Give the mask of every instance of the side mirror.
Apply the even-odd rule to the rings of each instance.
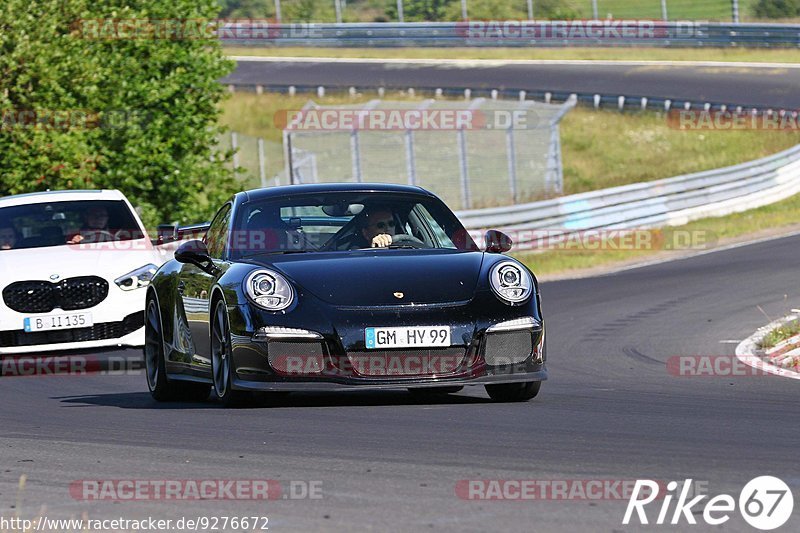
[[[178,238],[178,226],[171,224],[161,224],[157,226],[157,238],[154,244],[158,244],[158,245],[176,241]]]
[[[504,253],[511,250],[513,242],[509,236],[497,230],[488,230],[485,235],[485,251],[491,253]]]
[[[193,264],[199,267],[206,272],[210,272],[213,268],[213,263],[206,246],[204,242],[200,240],[190,240],[181,244],[174,253],[174,257],[178,262],[188,264]]]

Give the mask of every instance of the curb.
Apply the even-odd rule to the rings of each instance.
[[[800,372],[780,367],[763,359],[759,353],[758,343],[771,331],[791,321],[796,320],[800,317],[800,314],[791,314],[774,321],[760,328],[753,334],[737,345],[735,352],[736,357],[744,363],[763,372],[792,379],[796,379],[800,380]]]

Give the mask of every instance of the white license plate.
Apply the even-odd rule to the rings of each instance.
[[[373,327],[365,329],[365,341],[367,349],[404,348],[409,347],[450,347],[451,330],[449,326],[415,326],[413,327]]]
[[[88,312],[82,312],[80,313],[72,313],[58,314],[35,317],[28,317],[24,318],[24,332],[33,332],[47,330],[55,330],[88,327],[93,325],[92,313]]]

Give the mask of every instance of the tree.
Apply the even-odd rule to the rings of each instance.
[[[165,221],[194,221],[207,219],[218,204],[238,187],[227,165],[231,154],[217,154],[216,140],[221,131],[217,125],[224,89],[218,80],[230,71],[232,64],[224,59],[218,40],[204,30],[219,10],[216,0],[139,0],[133,9],[126,0],[107,0],[100,5],[92,0],[6,0],[0,16],[0,110],[4,120],[0,135],[0,196],[49,189],[118,188],[141,208],[147,225]]]

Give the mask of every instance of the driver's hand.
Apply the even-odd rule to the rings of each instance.
[[[69,241],[68,239],[67,244],[78,244],[85,239],[84,238],[80,233],[73,236]]]
[[[372,240],[372,248],[383,248],[387,247],[392,244],[392,236],[388,234],[382,234],[375,236]]]

